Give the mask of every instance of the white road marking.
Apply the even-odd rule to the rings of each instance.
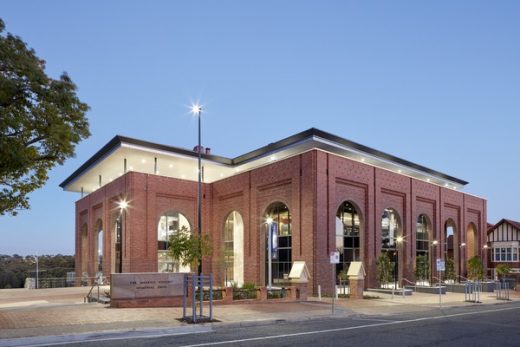
[[[425,317],[399,321],[393,321],[363,325],[359,326],[310,331],[305,332],[286,334],[241,339],[197,344],[181,346],[184,347],[193,347],[240,343],[252,341],[258,341],[272,339],[276,339],[309,335],[352,330],[383,326],[396,325],[414,322],[443,319],[448,318],[466,316],[484,313],[499,312],[520,309],[520,307],[513,307],[511,308],[506,308],[490,310],[486,310],[471,312],[446,315],[429,317]]]

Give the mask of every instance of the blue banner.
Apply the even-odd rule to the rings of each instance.
[[[274,221],[271,225],[271,251],[272,259],[277,259],[278,241],[278,224],[275,222]]]

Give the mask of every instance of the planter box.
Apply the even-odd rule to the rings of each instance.
[[[447,284],[448,290],[449,292],[464,293],[465,291],[465,284],[463,283],[458,283],[454,284]],[[493,282],[481,282],[482,288],[482,292],[484,292],[493,293],[495,289],[495,283]]]
[[[428,286],[404,286],[408,289],[413,290],[417,292],[423,293],[434,294],[439,294],[439,287],[437,286],[432,286],[434,287]],[[440,291],[442,295],[446,294],[447,290],[447,286],[441,286],[441,287]]]
[[[367,291],[380,293],[389,294],[391,295],[392,293],[392,289],[378,288],[368,288]],[[407,296],[409,296],[413,294],[413,291],[410,289],[405,287],[404,291],[404,295]],[[398,289],[393,291],[394,295],[398,296],[402,296],[403,294],[403,289]]]

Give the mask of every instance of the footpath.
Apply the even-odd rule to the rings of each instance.
[[[0,346],[23,345],[24,338],[32,344],[36,341],[55,341],[44,337],[70,336],[75,334],[128,332],[137,331],[154,333],[161,332],[171,334],[176,330],[180,333],[195,332],[195,326],[201,327],[203,325],[190,325],[179,320],[182,316],[182,308],[137,308],[117,309],[98,303],[84,303],[85,287],[41,289],[36,290],[18,289],[0,289]],[[405,297],[379,293],[367,292],[365,293],[379,298],[359,300],[347,299],[338,299],[335,303],[335,312],[332,316],[331,298],[320,299],[313,297],[304,302],[221,305],[214,305],[214,318],[220,322],[205,324],[204,326],[232,325],[243,326],[263,324],[271,324],[281,321],[299,321],[303,320],[336,317],[352,317],[382,315],[395,315],[439,309],[439,295],[416,293]],[[462,307],[472,305],[506,305],[520,300],[520,293],[511,291],[511,301],[498,301],[493,293],[481,293],[480,299],[481,303],[469,303],[464,301],[464,294],[448,293],[442,296],[442,307]]]

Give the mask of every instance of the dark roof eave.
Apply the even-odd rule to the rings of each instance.
[[[315,128],[309,129],[273,143],[267,145],[247,153],[231,159],[225,157],[206,154],[202,154],[202,158],[225,165],[235,166],[243,164],[270,153],[295,144],[313,137],[319,137],[329,141],[338,143],[376,157],[424,172],[436,177],[449,180],[462,185],[468,184],[468,182],[457,178],[428,168],[383,152],[340,137]],[[149,148],[175,153],[192,157],[198,157],[197,152],[181,148],[164,145],[117,135],[96,153],[79,168],[58,186],[64,188],[92,165],[124,143],[132,144]]]
[[[70,183],[74,180],[90,167],[100,160],[102,158],[109,154],[116,149],[120,147],[124,143],[140,146],[163,151],[175,153],[192,157],[198,157],[198,152],[192,151],[186,149],[159,144],[123,136],[117,135],[104,146],[59,185],[61,188],[65,188]],[[231,165],[232,163],[231,159],[204,153],[200,155],[203,159],[208,160],[226,165]]]
[[[240,156],[233,159],[233,164],[238,165],[256,159],[256,158],[289,146],[309,138],[316,136],[332,142],[335,142],[368,154],[374,156],[405,166],[412,168],[416,170],[425,172],[433,176],[452,181],[462,185],[468,185],[467,181],[457,178],[423,166],[389,154],[340,137],[315,128],[312,128],[281,140],[270,144]]]

